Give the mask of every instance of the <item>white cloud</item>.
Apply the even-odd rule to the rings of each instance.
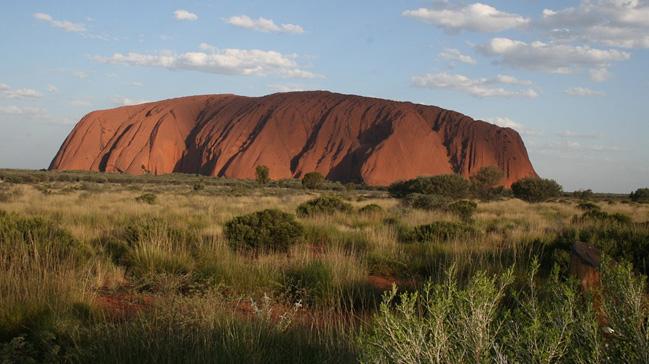
[[[137,100],[126,97],[114,97],[113,100],[114,103],[119,106],[128,106],[141,104],[150,102],[152,101],[146,100]]]
[[[605,93],[601,91],[598,91],[583,87],[574,87],[566,90],[565,91],[566,94],[573,96],[605,96]]]
[[[49,84],[47,86],[47,91],[51,93],[56,93],[58,92],[58,88],[55,85]]]
[[[555,133],[559,136],[565,138],[577,138],[594,139],[598,139],[602,137],[602,135],[597,133],[592,133],[576,132],[569,130],[565,130],[557,133]]]
[[[51,26],[57,28],[62,29],[67,32],[76,32],[81,33],[86,32],[85,25],[80,23],[75,23],[65,20],[58,20],[54,19],[51,15],[44,13],[34,13],[33,16],[36,19],[47,23]]]
[[[12,115],[35,116],[41,116],[46,115],[46,111],[42,108],[30,107],[23,107],[12,105],[8,106],[0,106],[0,114]]]
[[[4,96],[4,97],[12,99],[23,98],[37,98],[42,96],[41,93],[33,89],[28,88],[14,89],[9,86],[10,85],[0,83],[0,95]]]
[[[200,45],[203,52],[188,52],[184,53],[162,52],[155,54],[147,54],[131,52],[125,54],[117,53],[107,57],[95,55],[94,59],[99,62],[113,64],[123,64],[164,68],[172,70],[191,70],[216,74],[235,75],[267,75],[271,74],[294,78],[313,78],[321,76],[300,68],[296,61],[297,55],[287,55],[274,51],[234,49],[219,49],[204,43]]]
[[[89,74],[87,72],[83,71],[75,71],[71,73],[73,74],[73,76],[80,79],[84,79],[88,78]]]
[[[142,87],[144,84],[141,82],[136,81],[132,81],[131,83],[130,81],[130,85],[136,87]]]
[[[627,52],[611,49],[606,50],[594,48],[587,46],[574,46],[565,44],[547,43],[537,41],[530,43],[504,38],[493,38],[489,43],[476,47],[486,55],[496,57],[503,63],[510,66],[561,74],[570,74],[583,67],[588,67],[597,72],[606,72],[611,62],[628,60],[631,55]]]
[[[194,21],[198,19],[198,17],[196,14],[183,9],[179,9],[175,11],[174,12],[175,19],[180,20],[190,21]]]
[[[464,30],[479,32],[498,32],[508,29],[522,27],[530,23],[530,19],[519,15],[501,11],[491,6],[480,3],[475,3],[461,7],[451,7],[446,4],[440,8],[421,8],[414,10],[405,10],[402,15],[414,18],[437,26],[451,32],[456,32]]]
[[[498,78],[490,79],[485,78],[477,79],[472,79],[466,76],[458,74],[451,74],[445,73],[427,74],[413,77],[412,81],[415,86],[428,88],[441,89],[449,89],[467,93],[473,96],[480,97],[523,97],[534,98],[538,96],[538,92],[531,88],[520,90],[516,90],[506,89],[496,85],[502,83]]]
[[[290,92],[305,91],[306,89],[305,87],[301,85],[291,84],[272,84],[267,86],[273,92]]]
[[[488,118],[484,120],[488,122],[496,125],[501,127],[514,129],[521,134],[529,136],[540,135],[541,133],[539,130],[531,129],[518,122],[515,121],[508,117],[495,117],[493,118]]]
[[[549,30],[553,36],[564,39],[575,39],[588,42],[599,43],[609,46],[628,48],[649,48],[649,2],[645,0],[582,0],[578,6],[556,10],[544,9],[539,24]]]
[[[609,72],[607,68],[605,67],[601,67],[599,68],[594,68],[589,70],[591,80],[598,82],[602,82],[607,80],[609,77]]]
[[[528,80],[521,80],[513,76],[501,74],[496,76],[495,80],[499,83],[517,85],[532,85],[532,81]]]
[[[468,55],[463,54],[457,49],[449,49],[447,48],[439,54],[440,58],[450,61],[456,61],[467,64],[471,64],[473,65],[477,63],[475,59]]]
[[[301,26],[293,24],[276,24],[273,20],[260,17],[257,19],[253,19],[246,15],[239,16],[233,16],[227,19],[226,22],[234,26],[265,32],[274,32],[297,33],[302,33],[305,31]]]

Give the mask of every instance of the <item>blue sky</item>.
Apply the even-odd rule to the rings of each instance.
[[[533,165],[542,176],[555,179],[569,190],[587,188],[609,192],[627,192],[649,184],[649,118],[645,115],[649,98],[649,0],[506,1],[348,1],[191,1],[23,1],[3,2],[0,23],[0,168],[46,168],[74,123],[91,110],[193,94],[226,93],[262,95],[280,91],[320,89],[435,105],[519,130],[526,143]]]

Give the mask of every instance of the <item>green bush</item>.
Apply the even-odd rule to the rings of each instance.
[[[303,229],[302,225],[298,223],[293,215],[274,209],[268,209],[250,214],[236,217],[225,224],[224,229],[224,235],[229,242],[231,247],[237,251],[268,252],[286,252],[303,236]]]
[[[555,198],[560,196],[562,192],[562,187],[554,180],[530,177],[519,180],[512,185],[512,190],[515,197],[530,202],[542,202],[552,198]]]
[[[301,217],[310,217],[318,215],[330,215],[339,212],[351,212],[354,208],[349,204],[336,197],[330,196],[324,196],[306,202],[301,204],[297,207],[297,215]]]
[[[269,173],[269,169],[267,166],[261,165],[256,167],[256,181],[261,185],[265,185],[269,183],[270,181]]]
[[[325,179],[323,175],[317,172],[309,172],[304,175],[302,179],[302,184],[305,188],[310,189],[320,189],[325,181]]]
[[[314,260],[301,267],[288,269],[285,273],[284,278],[284,287],[291,298],[295,301],[300,300],[304,303],[309,305],[326,303],[332,293],[333,285],[333,275],[330,268],[323,262],[319,260]]]
[[[475,202],[467,200],[461,200],[453,203],[447,206],[447,210],[452,213],[460,217],[463,221],[467,222],[471,220],[473,215],[477,209],[477,205]]]
[[[600,210],[599,204],[598,206],[597,204],[590,202],[582,202],[577,205],[577,208],[581,210],[587,211],[596,210]]]
[[[155,204],[157,199],[157,197],[155,194],[151,193],[144,193],[136,198],[136,201],[139,202],[149,204]]]
[[[482,168],[474,175],[470,177],[472,188],[475,195],[482,200],[490,200],[502,195],[503,187],[499,185],[505,176],[504,172],[498,166],[488,166]]]
[[[573,220],[575,222],[591,221],[606,222],[622,224],[630,224],[633,222],[629,216],[619,213],[610,214],[606,212],[600,210],[597,208],[588,210],[579,217],[575,217]]]
[[[630,194],[630,199],[635,202],[644,203],[649,203],[649,188],[640,188]]]
[[[581,200],[589,200],[593,198],[594,196],[594,194],[592,190],[591,189],[588,189],[584,190],[578,190],[573,192],[573,197],[574,197]]]
[[[391,195],[396,198],[402,198],[414,193],[419,194],[439,195],[456,199],[467,198],[470,192],[470,183],[460,175],[454,174],[449,175],[443,175],[428,177],[421,177],[401,182],[396,182],[389,186],[388,190]]]
[[[369,204],[362,207],[358,210],[359,213],[364,214],[370,215],[382,213],[384,211],[382,207],[376,204]]]
[[[401,201],[404,206],[412,208],[425,210],[429,211],[438,210],[445,210],[446,208],[453,200],[447,197],[439,195],[429,194],[424,194],[414,193],[408,195],[404,197]]]
[[[398,230],[399,239],[403,242],[423,242],[444,241],[448,241],[453,239],[464,238],[468,237],[477,233],[475,229],[468,225],[452,222],[438,221],[430,224],[420,225],[411,229],[401,226]]]

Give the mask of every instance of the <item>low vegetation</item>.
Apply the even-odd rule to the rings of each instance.
[[[649,205],[630,202],[629,196],[590,194],[587,199],[571,194],[532,204],[503,195],[478,197],[476,182],[444,177],[404,185],[403,194],[356,185],[350,188],[324,181],[320,191],[305,189],[299,180],[270,181],[266,184],[189,175],[137,176],[0,170],[0,191],[10,197],[0,198],[0,363],[60,362],[68,363],[247,362],[257,363],[450,362],[638,363],[649,361],[647,288],[645,278],[649,271]],[[596,291],[585,291],[571,271],[571,250],[575,242],[586,242],[602,251],[601,280]],[[444,193],[445,185],[465,184],[465,194]],[[156,197],[153,204],[134,201],[147,193]]]
[[[556,181],[548,179],[543,179],[534,177],[532,178],[526,178],[518,181],[512,184],[512,192],[515,197],[529,202],[541,202],[549,200],[549,199],[559,197],[562,193],[562,188]]]

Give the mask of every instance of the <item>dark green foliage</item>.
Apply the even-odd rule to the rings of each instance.
[[[627,225],[633,223],[630,217],[626,215],[620,213],[616,213],[610,214],[606,212],[602,211],[598,208],[594,209],[590,209],[581,215],[583,216],[573,218],[574,223],[575,222],[592,221],[604,223],[610,223],[625,224]]]
[[[541,202],[549,200],[549,199],[559,197],[562,192],[562,187],[554,180],[530,177],[519,180],[512,185],[512,190],[515,197],[530,202]]]
[[[224,235],[229,242],[231,247],[237,251],[268,252],[286,252],[303,236],[303,228],[295,219],[293,215],[274,209],[268,209],[250,214],[236,217],[225,224],[224,229]]]
[[[196,191],[201,191],[205,189],[205,185],[204,183],[198,182],[193,185],[193,190]]]
[[[581,223],[580,226],[567,229],[558,237],[563,243],[567,250],[570,244],[579,241],[590,243],[601,249],[603,253],[619,261],[627,261],[632,262],[635,269],[644,274],[649,274],[649,225],[629,223],[626,219],[622,218],[624,222],[620,222],[619,218],[609,217],[613,215],[609,215],[602,219],[597,219],[589,218],[576,220]]]
[[[477,205],[475,202],[467,200],[461,200],[450,204],[446,207],[448,211],[455,214],[460,217],[463,221],[467,222],[471,220],[473,215],[477,209]]]
[[[358,212],[362,214],[367,214],[369,215],[382,213],[384,211],[382,207],[376,204],[368,204],[359,209]]]
[[[587,189],[585,190],[581,190],[575,191],[573,192],[573,196],[578,199],[585,200],[589,200],[593,198],[594,196],[594,194],[592,190],[591,189]]]
[[[436,210],[444,210],[453,200],[447,197],[439,195],[414,193],[408,195],[404,197],[401,201],[404,206],[412,208],[425,210],[429,211]]]
[[[318,215],[330,215],[339,212],[351,212],[354,208],[349,204],[336,197],[330,196],[324,196],[306,202],[301,204],[297,207],[297,215],[301,217],[310,217]]]
[[[151,193],[144,193],[136,198],[136,201],[139,202],[149,204],[155,204],[157,197],[155,194]]]
[[[302,184],[305,188],[310,189],[316,189],[321,188],[325,180],[324,176],[321,174],[317,172],[309,172],[304,175],[302,179]]]
[[[261,185],[265,185],[269,183],[270,181],[269,170],[268,166],[260,165],[256,167],[256,181]]]
[[[404,242],[431,242],[448,241],[453,239],[466,238],[471,236],[477,234],[476,230],[470,226],[463,224],[451,222],[439,221],[430,224],[420,225],[406,231],[402,230],[400,234],[400,240]]]
[[[331,295],[333,287],[333,278],[331,270],[326,264],[319,260],[315,260],[308,263],[304,266],[297,268],[292,268],[285,272],[284,286],[288,294],[295,300],[302,300],[302,302],[309,305],[326,303],[326,299]]]
[[[402,198],[414,193],[419,194],[439,195],[456,199],[465,198],[469,196],[470,190],[470,183],[460,175],[452,174],[450,175],[443,175],[428,177],[421,177],[401,182],[396,182],[389,186],[388,190],[393,197]]]
[[[473,191],[476,196],[482,200],[490,200],[502,195],[503,188],[499,186],[505,176],[504,172],[497,166],[482,167],[475,175],[470,177]]]
[[[596,210],[600,210],[599,204],[598,206],[597,204],[590,202],[582,202],[577,205],[577,209],[578,208],[585,211]]]
[[[649,188],[640,188],[630,194],[630,199],[635,202],[644,203],[649,203]]]

